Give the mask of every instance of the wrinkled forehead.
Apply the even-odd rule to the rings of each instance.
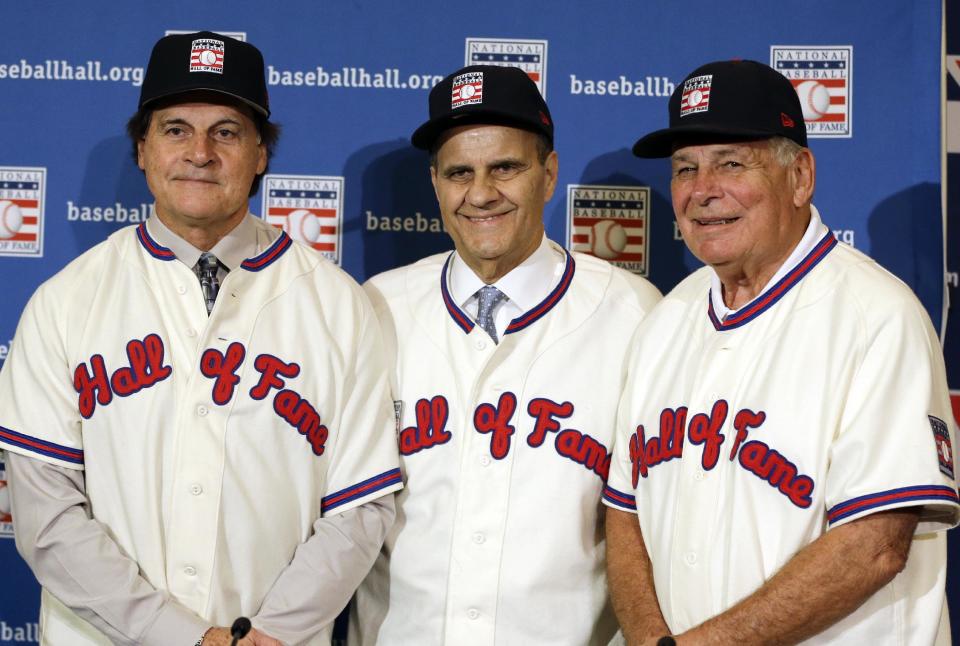
[[[150,106],[153,115],[162,114],[167,115],[174,112],[198,112],[197,108],[221,108],[220,112],[227,114],[236,113],[237,116],[242,117],[254,124],[258,124],[255,112],[246,104],[240,100],[221,93],[202,90],[179,94],[159,100]],[[206,110],[207,113],[213,110]]]
[[[745,139],[712,137],[710,138],[698,138],[674,142],[670,159],[674,161],[678,161],[697,159],[713,159],[733,154],[746,155],[753,157],[768,154],[770,147],[770,139]]]
[[[436,156],[446,162],[470,158],[477,161],[507,157],[525,157],[531,155],[536,155],[538,136],[528,130],[501,125],[487,124],[477,124],[460,126],[446,130],[437,141]]]

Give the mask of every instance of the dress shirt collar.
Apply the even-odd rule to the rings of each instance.
[[[533,308],[545,298],[557,283],[564,269],[565,257],[562,252],[553,248],[545,234],[538,248],[524,261],[493,284],[518,308],[518,313],[526,312]],[[467,309],[477,292],[485,284],[462,259],[456,251],[450,264],[448,288],[453,299],[463,309]]]
[[[210,252],[230,271],[237,269],[243,261],[257,255],[261,247],[258,240],[258,228],[249,212],[233,229],[214,245]],[[150,235],[161,245],[171,250],[178,260],[190,267],[194,267],[203,251],[198,249],[168,228],[154,213],[148,219],[146,223]]]

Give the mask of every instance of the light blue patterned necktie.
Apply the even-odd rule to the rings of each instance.
[[[498,343],[498,338],[494,321],[494,311],[499,304],[507,298],[505,294],[495,287],[488,284],[476,292],[479,301],[478,308],[477,321],[481,328],[485,330],[495,343]]]
[[[200,256],[196,266],[196,272],[199,279],[208,314],[210,314],[214,305],[219,290],[220,284],[217,276],[219,264],[217,258],[212,253],[206,252]]]

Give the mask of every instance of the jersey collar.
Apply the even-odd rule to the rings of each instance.
[[[254,272],[261,271],[278,259],[291,246],[292,241],[286,233],[266,223],[248,213],[237,226],[219,241],[210,251],[230,270],[241,268]],[[193,268],[202,252],[170,230],[154,214],[148,220],[137,227],[136,233],[141,246],[154,258],[165,261],[178,260]]]
[[[564,269],[556,286],[548,293],[546,297],[520,316],[512,320],[503,334],[510,334],[522,330],[536,322],[554,307],[561,300],[568,290],[575,272],[575,262],[571,254],[564,248]],[[473,321],[467,313],[463,311],[452,296],[448,287],[448,278],[450,267],[456,252],[452,252],[448,257],[443,266],[440,278],[440,285],[442,297],[447,310],[454,322],[466,333],[470,333],[475,325]]]
[[[776,303],[788,292],[838,244],[836,238],[822,222],[817,209],[811,205],[811,220],[803,237],[787,260],[770,280],[762,293],[740,309],[731,311],[724,306],[722,299],[721,283],[716,273],[712,271],[711,288],[708,294],[708,317],[716,330],[723,331],[740,327],[756,318]]]

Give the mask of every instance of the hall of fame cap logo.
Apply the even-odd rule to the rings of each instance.
[[[43,257],[43,241],[46,168],[28,167],[0,167],[0,256],[22,256]]]
[[[567,247],[571,250],[590,254],[641,276],[647,276],[649,272],[649,187],[627,186],[583,185],[571,184],[567,186]]]
[[[224,42],[219,40],[211,39],[197,39],[192,41],[191,48],[190,63],[189,72],[211,72],[221,74],[223,73],[224,60]]]
[[[537,86],[542,96],[546,99],[547,49],[548,40],[500,39],[474,38],[467,37],[466,43],[465,65],[491,65],[505,67],[517,67],[525,71]]]
[[[481,104],[483,100],[483,72],[470,72],[459,75],[453,79],[452,86],[451,105],[451,109],[455,109],[466,105]]]
[[[704,112],[709,109],[709,104],[712,80],[712,74],[693,77],[686,80],[682,92],[680,106],[680,118],[695,113]]]
[[[852,136],[852,46],[771,46],[771,67],[788,78],[798,93],[808,136],[815,138],[828,138],[833,137],[848,138]]]
[[[240,31],[227,31],[215,29],[206,30],[241,41],[246,41],[246,32]],[[189,30],[165,30],[164,34],[165,36],[176,35],[182,35],[196,33],[200,31],[205,31],[202,29],[195,29]]]
[[[342,228],[342,213],[344,178],[331,176],[279,175],[264,175],[262,189],[262,217],[269,223],[285,231],[293,239],[308,245],[319,251],[329,260],[337,265],[341,264]]]
[[[0,450],[0,538],[13,538],[13,529],[11,511],[11,503],[5,473],[5,453]]]

